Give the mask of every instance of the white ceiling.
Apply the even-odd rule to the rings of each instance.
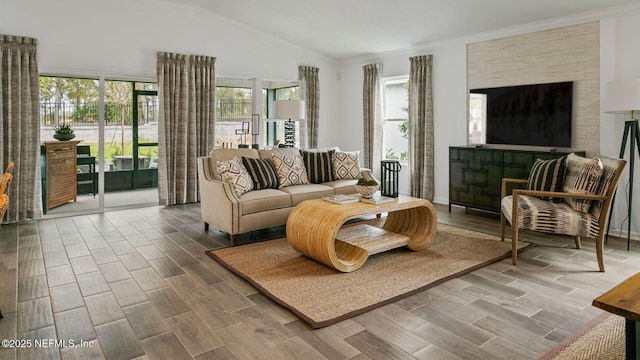
[[[395,0],[175,0],[169,0],[205,8],[232,20],[276,37],[298,46],[337,60],[342,60],[370,54],[376,54],[444,41],[459,37],[597,11],[634,3],[640,4],[639,0]]]

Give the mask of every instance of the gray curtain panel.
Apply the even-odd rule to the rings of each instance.
[[[300,122],[300,148],[317,148],[318,136],[319,107],[320,97],[320,90],[318,73],[319,69],[315,67],[305,66],[299,66],[300,96],[300,100],[305,100],[306,113],[305,120]]]
[[[190,132],[187,155],[188,162],[187,173],[187,202],[195,202],[199,201],[199,194],[197,176],[197,167],[196,158],[200,156],[206,156],[214,148],[215,94],[216,89],[215,80],[215,57],[193,55],[190,58],[190,84],[189,88],[190,110]]]
[[[381,86],[382,64],[368,64],[363,67],[364,74],[363,85],[363,118],[364,140],[364,166],[372,170],[374,175],[381,176],[380,171],[382,155],[381,151],[382,145],[382,101]]]
[[[199,201],[197,183],[197,174],[196,157],[207,155],[213,146],[213,132],[215,109],[215,58],[159,52],[157,60],[158,94],[160,103],[158,165],[158,181],[159,203],[163,205],[172,205]]]
[[[432,93],[432,55],[410,57],[409,102],[409,159],[411,196],[433,200],[434,190],[434,127]]]
[[[39,86],[37,56],[37,40],[32,38],[7,35],[0,35],[0,154],[0,169],[2,174],[9,161],[14,161],[13,179],[8,190],[9,204],[5,221],[10,222],[15,222],[42,217],[41,181],[40,176],[40,153]]]

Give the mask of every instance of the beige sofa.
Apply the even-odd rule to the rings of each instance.
[[[351,194],[356,193],[355,186],[357,180],[347,179],[318,184],[313,183],[288,186],[277,189],[252,190],[238,196],[230,183],[220,180],[216,173],[216,162],[245,157],[267,159],[271,158],[274,153],[286,155],[299,154],[299,149],[292,148],[268,150],[242,149],[215,149],[206,157],[197,158],[201,205],[201,215],[205,225],[205,232],[212,225],[229,234],[233,245],[237,245],[238,235],[247,232],[286,224],[288,216],[296,205],[305,200],[314,199],[336,194]],[[369,169],[361,169],[361,176],[369,179],[373,179]]]

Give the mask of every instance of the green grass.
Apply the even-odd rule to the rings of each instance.
[[[107,163],[111,162],[112,164],[115,160],[115,156],[132,156],[133,148],[133,141],[129,141],[124,143],[124,152],[122,151],[120,143],[112,143],[106,144],[105,149],[105,159]],[[157,158],[158,154],[158,150],[157,146],[152,147],[138,147],[139,156],[147,156],[150,158]],[[98,150],[99,146],[98,143],[93,143],[83,142],[82,145],[89,145],[91,154],[93,156],[98,157]],[[149,142],[151,141],[145,140],[141,140],[141,142]]]

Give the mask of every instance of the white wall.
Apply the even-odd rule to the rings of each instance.
[[[464,145],[466,140],[466,51],[465,44],[451,44],[430,48],[420,48],[376,57],[356,59],[342,63],[340,70],[342,76],[340,90],[342,123],[335,123],[334,127],[344,129],[336,140],[339,147],[347,149],[363,149],[363,123],[362,106],[363,66],[372,63],[383,63],[383,77],[408,75],[410,66],[409,57],[417,55],[433,54],[433,97],[435,140],[435,167],[434,202],[448,203],[448,146],[453,145]],[[409,194],[408,171],[405,166],[400,175],[400,193]]]
[[[336,119],[333,126],[345,130],[337,134],[336,141],[343,148],[363,149],[362,112],[362,66],[371,63],[383,63],[383,76],[408,75],[410,55],[434,54],[433,83],[435,134],[435,191],[434,202],[448,203],[448,146],[466,144],[467,97],[466,90],[466,45],[473,42],[494,39],[600,19],[601,69],[600,78],[602,99],[606,85],[609,80],[640,77],[640,39],[637,35],[637,25],[640,21],[640,9],[637,5],[607,13],[589,14],[578,17],[508,29],[485,34],[480,34],[432,46],[418,47],[400,52],[373,55],[367,58],[354,59],[341,64],[340,107],[341,118]],[[601,113],[600,136],[600,154],[617,157],[624,127],[623,120],[619,118],[612,127],[613,115]],[[626,201],[624,196],[629,177],[627,172],[622,175],[618,194],[623,193],[616,201],[611,233],[617,236],[622,227],[626,232]],[[636,204],[631,222],[633,238],[640,239],[640,206]],[[637,163],[634,177],[635,203],[640,204],[640,160],[636,155]],[[400,193],[408,193],[408,181],[401,183]]]
[[[640,6],[618,9],[613,13],[589,14],[582,19],[572,19],[503,30],[462,39],[337,63],[333,60],[305,50],[203,10],[154,0],[2,0],[0,7],[0,33],[34,37],[38,39],[39,68],[41,73],[155,81],[157,51],[216,56],[216,75],[227,77],[256,78],[268,80],[297,80],[297,65],[319,66],[321,95],[319,147],[336,145],[347,150],[363,150],[362,109],[362,65],[382,61],[384,76],[408,75],[410,55],[434,54],[433,72],[435,133],[435,202],[448,203],[448,146],[465,144],[467,103],[466,84],[466,44],[473,42],[593,20],[601,20],[601,90],[609,80],[640,77],[640,39],[637,35],[637,25],[640,21]],[[601,113],[600,147],[602,154],[618,156],[624,121]],[[627,208],[623,198],[618,198],[613,226],[620,228]],[[636,206],[632,221],[633,237],[640,238],[640,206]],[[640,203],[640,160],[635,170],[635,203]],[[624,173],[618,193],[623,193],[629,176]],[[408,192],[406,181],[400,191]]]
[[[224,18],[214,13],[192,7],[155,0],[2,0],[0,7],[0,34],[30,36],[38,39],[38,60],[40,73],[44,74],[100,77],[127,80],[143,80],[156,81],[156,55],[159,51],[216,56],[216,76],[221,77],[256,78],[268,80],[298,80],[298,65],[317,66],[319,70],[321,94],[320,121],[338,117],[337,96],[336,61],[303,49]],[[330,143],[329,132],[321,128],[319,137],[322,143]]]
[[[622,80],[640,78],[640,39],[637,35],[637,26],[640,21],[640,9],[634,9],[623,14],[604,18],[601,23],[601,99],[604,98],[607,82],[614,80]],[[626,236],[627,227],[630,220],[631,226],[631,238],[640,239],[640,161],[637,148],[630,151],[635,151],[633,209],[632,218],[627,220],[627,207],[630,170],[628,165],[620,180],[615,206],[615,215],[612,220],[612,234]],[[618,157],[620,150],[624,127],[625,116],[602,113],[601,118],[601,149],[602,153]],[[625,159],[629,160],[630,152],[628,143],[625,152]]]

